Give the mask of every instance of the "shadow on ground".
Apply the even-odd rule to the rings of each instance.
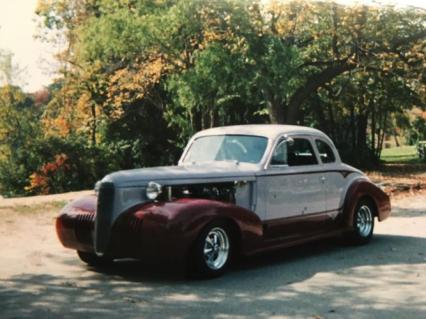
[[[410,296],[403,290],[417,283],[406,280],[426,262],[426,238],[378,235],[370,245],[357,247],[342,246],[336,239],[324,241],[242,260],[223,277],[205,281],[189,281],[164,268],[154,269],[134,261],[117,262],[113,267],[100,271],[88,268],[76,260],[71,273],[49,273],[38,275],[24,274],[0,281],[0,318],[138,318],[220,318],[237,317],[265,318],[273,316],[333,318],[396,318],[396,311],[412,318],[424,318],[426,301],[424,295]],[[380,298],[375,291],[395,286],[392,297]],[[61,262],[68,262],[65,257]]]
[[[399,208],[395,209],[394,210],[392,213],[392,217],[401,217],[405,218],[406,217],[426,217],[426,208],[422,208],[418,209],[412,208],[407,209],[405,208]]]
[[[392,218],[397,217],[409,218],[410,217],[426,217],[426,194],[424,197],[423,205],[410,205],[410,203],[406,204],[402,206],[396,206],[392,207]]]

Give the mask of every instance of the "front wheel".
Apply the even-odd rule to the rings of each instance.
[[[353,220],[353,230],[351,236],[352,241],[356,244],[364,244],[368,243],[371,239],[373,235],[374,225],[374,208],[370,201],[366,200],[362,200],[356,205],[355,212]]]
[[[192,256],[192,263],[194,266],[195,274],[202,277],[213,278],[222,275],[226,270],[230,262],[232,250],[233,250],[231,232],[227,224],[222,222],[212,222],[202,231],[195,244]]]

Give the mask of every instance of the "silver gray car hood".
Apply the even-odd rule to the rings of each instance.
[[[168,166],[145,168],[126,170],[115,172],[104,177],[102,181],[107,182],[112,182],[117,187],[133,187],[145,185],[150,181],[154,181],[164,185],[187,184],[232,181],[238,181],[242,180],[247,181],[255,180],[255,175],[259,170],[259,166],[255,164],[227,161],[225,162],[213,162],[174,166]]]

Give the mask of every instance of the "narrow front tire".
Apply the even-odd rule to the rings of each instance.
[[[81,261],[91,266],[98,267],[102,267],[107,266],[111,264],[113,260],[111,258],[104,256],[99,256],[94,253],[80,251],[76,251]]]
[[[223,274],[229,266],[233,249],[233,245],[230,227],[226,223],[218,221],[219,222],[212,222],[203,229],[194,246],[191,256],[193,259],[191,263],[193,265],[192,269],[194,273],[189,275],[199,276],[205,278],[212,278],[217,277]]]

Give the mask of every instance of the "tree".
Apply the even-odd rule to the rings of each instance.
[[[176,161],[180,149],[190,135],[201,129],[219,125],[267,122],[301,124],[321,128],[332,136],[347,159],[361,165],[359,158],[377,162],[385,134],[394,131],[395,122],[412,106],[424,107],[426,92],[424,69],[425,53],[425,11],[414,9],[409,11],[387,6],[345,6],[328,2],[231,0],[211,1],[155,0],[79,0],[75,1],[42,0],[37,11],[44,23],[43,35],[62,33],[67,43],[66,49],[60,56],[63,77],[52,88],[52,97],[43,115],[44,133],[48,136],[80,136],[95,148],[112,150],[117,167],[125,168],[156,164],[166,164]]]
[[[26,70],[22,68],[17,64],[13,62],[13,53],[9,51],[0,49],[0,85],[17,85],[23,82],[23,78],[22,77]]]
[[[9,193],[14,193],[17,189],[19,194],[24,192],[24,188],[28,182],[27,169],[36,166],[34,157],[27,156],[26,151],[31,145],[33,138],[36,138],[40,132],[37,119],[39,111],[33,108],[33,103],[32,99],[16,86],[7,85],[0,88],[0,111],[2,115],[0,119],[0,184],[2,192]]]

